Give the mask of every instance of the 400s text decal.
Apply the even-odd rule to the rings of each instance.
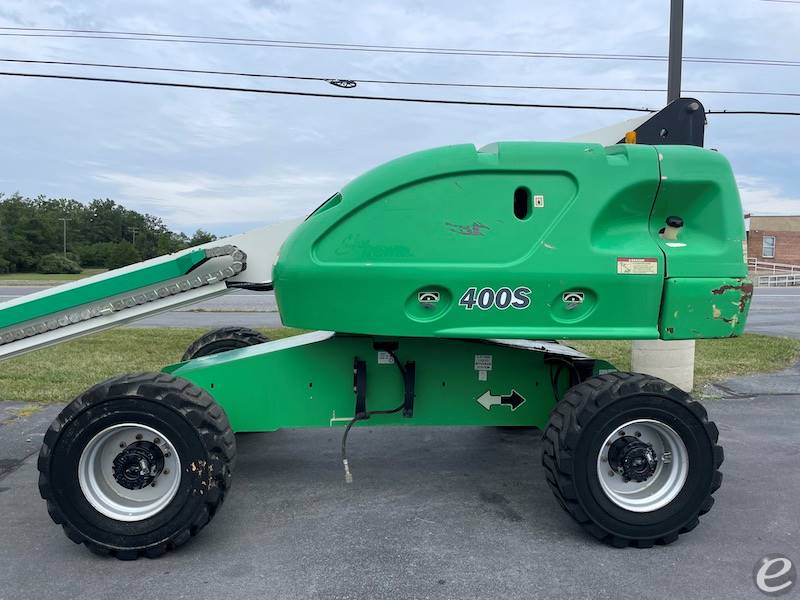
[[[496,290],[492,288],[486,287],[479,289],[476,287],[469,287],[461,297],[458,304],[469,310],[476,306],[482,310],[487,310],[493,307],[503,310],[510,308],[517,309],[525,309],[530,305],[531,301],[530,297],[531,289],[527,287],[519,287],[512,289],[508,287],[502,287]]]

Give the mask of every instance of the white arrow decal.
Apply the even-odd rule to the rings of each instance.
[[[527,400],[514,390],[508,395],[500,395],[496,396],[491,394],[492,393],[488,390],[477,399],[477,402],[483,406],[486,410],[490,410],[493,405],[508,405],[513,412]]]

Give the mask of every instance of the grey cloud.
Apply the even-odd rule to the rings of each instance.
[[[96,84],[6,79],[0,89],[5,143],[0,150],[5,190],[71,196],[84,201],[105,195],[163,217],[171,226],[187,230],[200,226],[223,233],[307,211],[354,175],[398,155],[436,145],[518,139],[562,139],[630,117],[630,113],[575,112],[326,100]],[[534,50],[665,53],[667,38],[666,1],[540,3],[502,0],[489,4],[447,0],[436,2],[374,2],[249,1],[164,3],[156,0],[124,4],[99,1],[33,3],[22,0],[5,0],[0,10],[0,25],[96,28],[335,42]],[[12,56],[341,77],[514,83],[656,87],[665,85],[665,63],[434,56],[90,40],[1,37],[0,52]],[[800,132],[800,118],[709,117],[708,141],[727,155],[738,173],[745,174],[743,192],[761,210],[784,210],[795,198],[794,181],[799,164],[794,147]],[[800,8],[741,0],[728,3],[687,3],[685,54],[787,58],[800,55]],[[357,90],[367,93],[459,98],[661,106],[664,94],[589,93],[361,86]],[[685,88],[776,89],[795,91],[797,69],[685,64]],[[143,78],[221,83],[330,92],[328,84],[136,73]],[[701,96],[707,107],[796,109],[796,99]],[[41,67],[42,72],[69,72],[65,67]],[[220,204],[237,207],[233,212],[217,210]],[[124,73],[100,70],[96,73],[119,77]]]

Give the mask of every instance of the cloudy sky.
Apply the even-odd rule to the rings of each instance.
[[[85,202],[103,196],[163,218],[171,227],[187,232],[202,227],[223,235],[307,212],[360,172],[399,155],[427,147],[466,142],[481,144],[499,140],[557,140],[632,117],[636,113],[457,106],[328,99],[0,77],[0,192],[68,196]],[[116,2],[111,0],[59,1],[5,0],[0,5],[0,26],[106,30],[339,43],[535,51],[666,54],[669,0],[549,1],[384,0],[333,2],[294,0],[158,1]],[[92,62],[338,78],[571,86],[666,87],[666,63],[658,62],[385,53],[147,41],[15,36],[0,29],[0,58]],[[733,162],[746,210],[762,213],[800,214],[800,117],[709,116],[706,146],[718,148]],[[800,2],[751,0],[686,0],[684,56],[797,60],[800,56]],[[505,101],[661,107],[665,94],[411,87],[362,83],[355,90],[362,94]],[[800,93],[800,67],[688,63],[684,65],[684,89],[744,90]],[[116,77],[332,93],[341,92],[327,83],[3,63],[0,70]],[[743,96],[696,93],[708,109],[799,110],[800,97]]]

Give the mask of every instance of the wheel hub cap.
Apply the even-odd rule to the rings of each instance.
[[[628,511],[642,513],[655,511],[667,505],[677,497],[687,480],[689,469],[689,456],[686,446],[681,437],[674,429],[662,421],[651,419],[636,419],[622,424],[609,433],[599,449],[597,456],[597,478],[603,494],[616,505]]]
[[[161,449],[154,443],[147,441],[138,441],[129,445],[115,457],[113,464],[113,472],[114,478],[118,484],[130,490],[137,490],[149,486],[162,471],[164,467],[164,455]]]
[[[609,450],[608,459],[609,465],[622,476],[624,481],[644,482],[654,474],[658,463],[656,455],[652,445],[644,442],[633,436],[624,436],[613,443]]]
[[[78,466],[78,477],[80,488],[86,500],[100,513],[115,520],[128,522],[141,521],[152,517],[166,508],[177,494],[181,480],[181,463],[174,445],[163,433],[147,425],[136,423],[123,423],[108,427],[97,434],[90,440],[82,451]]]

